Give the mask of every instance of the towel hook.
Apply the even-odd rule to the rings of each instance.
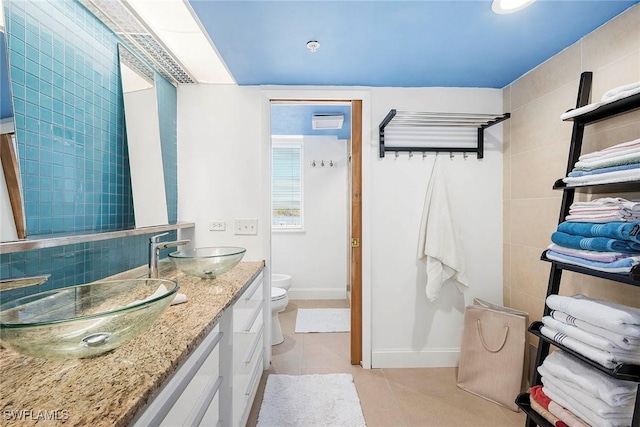
[[[313,167],[316,167],[316,162],[314,159],[311,163],[312,168]]]
[[[399,155],[398,151],[395,151],[395,158],[396,160],[399,156]]]
[[[324,160],[321,160],[321,166],[324,167],[325,165]]]
[[[410,160],[413,156],[413,154],[410,150],[409,154],[409,158]]]
[[[422,157],[424,160],[427,156],[427,155],[426,151],[422,153]]]
[[[333,161],[334,160],[330,160],[329,166],[332,167],[335,165]]]
[[[454,155],[451,151],[450,153],[450,159],[453,160],[454,159]]]
[[[467,157],[468,157],[466,152],[463,153],[463,157],[466,161]]]

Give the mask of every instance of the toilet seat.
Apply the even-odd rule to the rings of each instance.
[[[271,300],[272,302],[281,300],[287,297],[287,291],[281,288],[272,287],[271,292]]]

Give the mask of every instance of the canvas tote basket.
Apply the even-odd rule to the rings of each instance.
[[[473,305],[465,307],[463,335],[461,345],[457,384],[460,388],[515,411],[520,411],[514,402],[521,390],[523,376],[526,332],[528,317],[527,313],[492,304],[475,298]]]

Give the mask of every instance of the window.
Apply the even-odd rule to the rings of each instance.
[[[302,204],[302,144],[300,140],[296,142],[272,142],[272,229],[287,230],[301,230],[303,225]]]

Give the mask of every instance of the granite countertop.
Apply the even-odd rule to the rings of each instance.
[[[7,349],[0,349],[0,426],[54,426],[126,426],[194,349],[215,326],[224,309],[231,305],[264,267],[264,262],[242,262],[228,272],[213,280],[190,277],[174,269],[171,263],[163,261],[160,265],[160,277],[176,280],[181,287],[179,291],[188,297],[187,303],[170,306],[150,328],[128,343],[108,353],[90,359],[47,360],[24,356]],[[143,267],[111,277],[118,278],[144,277],[147,273]]]

